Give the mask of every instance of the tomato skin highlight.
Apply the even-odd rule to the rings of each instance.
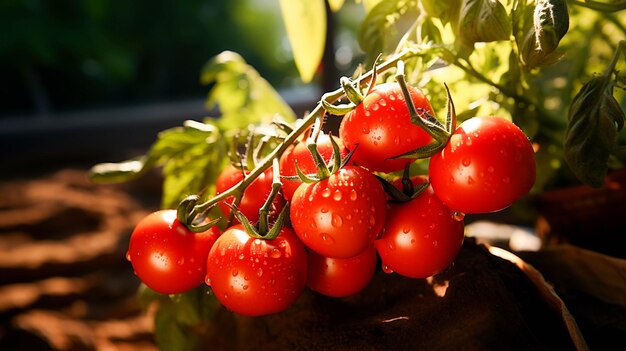
[[[376,270],[377,256],[374,244],[371,247],[355,257],[344,259],[328,258],[311,251],[308,256],[308,275],[307,284],[309,288],[323,295],[338,298],[347,297],[356,294],[366,288],[373,276]]]
[[[216,226],[204,232],[194,233],[188,230],[176,217],[176,210],[168,209],[154,212],[143,218],[136,226],[131,235],[127,257],[130,261],[136,274],[143,283],[151,289],[162,294],[176,294],[185,292],[199,286],[203,283],[206,272],[205,261],[212,246],[220,234]]]
[[[371,245],[382,228],[386,214],[386,195],[382,186],[376,177],[368,171],[357,166],[346,166],[326,179],[315,183],[300,185],[293,196],[290,207],[290,217],[292,225],[298,236],[307,247],[325,257],[338,258],[348,258],[356,256],[364,251]]]
[[[464,221],[454,219],[453,215],[449,208],[438,199],[430,186],[424,192],[409,202],[398,204],[390,204],[390,208],[381,238],[375,241],[376,249],[386,269],[410,278],[426,278],[441,272],[453,262],[461,247],[464,240]]]
[[[251,183],[245,190],[242,198],[237,208],[252,223],[257,223],[259,219],[259,209],[262,207],[271,191],[273,179],[273,169],[270,167]],[[227,165],[221,172],[216,181],[216,194],[218,195],[234,186],[243,180],[243,171],[231,165]],[[218,204],[225,218],[229,217],[231,209],[227,204],[233,204],[234,200],[234,196],[230,196]],[[271,216],[277,216],[284,205],[284,200],[278,195],[272,203]],[[249,170],[244,172],[248,174]],[[236,218],[233,221],[238,222]]]
[[[411,123],[409,111],[398,83],[391,82],[377,85],[354,110],[345,115],[340,125],[339,134],[347,150],[355,150],[352,159],[355,164],[362,166],[372,171],[389,172],[401,170],[405,165],[414,160],[406,158],[392,160],[388,159],[413,150],[432,142],[432,137],[420,127]],[[422,108],[426,112],[435,115],[428,100],[418,88],[408,86],[409,91],[416,108]]]
[[[242,225],[238,224],[227,229],[214,244],[206,260],[206,281],[211,287],[216,297],[226,308],[238,314],[250,316],[259,316],[279,312],[288,308],[300,295],[306,286],[307,270],[307,254],[304,247],[290,227],[283,227],[278,237],[272,240],[266,240],[251,238],[245,231]]]
[[[471,214],[496,212],[506,208],[530,191],[535,181],[536,169],[533,147],[525,134],[513,123],[502,118],[491,116],[489,117],[473,117],[463,122],[453,133],[448,143],[442,150],[431,157],[429,168],[430,181],[438,197],[453,210]]]
[[[294,146],[290,146],[283,154],[280,159],[280,168],[281,176],[297,176],[296,165],[305,174],[316,174],[317,168],[310,151],[308,149],[305,142],[300,142]],[[333,150],[330,135],[326,134],[319,134],[317,141],[318,151],[326,163],[330,162],[333,154]],[[291,200],[295,191],[302,182],[298,180],[292,180],[282,179],[282,189],[284,198],[288,201]],[[332,136],[338,144],[342,160],[348,153],[340,138]]]

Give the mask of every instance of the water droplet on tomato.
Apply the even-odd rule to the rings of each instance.
[[[436,247],[437,245],[438,247],[438,241],[436,240],[435,239],[432,243],[432,245]]]
[[[320,211],[322,213],[327,213],[328,211],[328,209],[326,208],[321,208]]]
[[[392,101],[396,100],[396,96],[395,94],[391,94],[387,97]]]
[[[127,251],[125,255],[125,258],[129,261],[131,261],[131,255],[129,251]]]
[[[341,227],[343,223],[343,221],[342,217],[337,214],[333,214],[331,221],[331,224],[335,227]]]
[[[356,201],[358,197],[358,195],[355,189],[352,189],[350,192],[350,193],[349,197],[351,201]]]
[[[382,267],[383,272],[389,274],[393,273],[393,270],[385,264],[383,264]]]
[[[506,184],[510,183],[510,178],[508,177],[504,177],[502,180],[502,182]]]
[[[410,228],[408,227],[403,227],[402,230],[404,234],[405,232],[405,234],[410,232]]]
[[[467,184],[473,184],[475,183],[474,179],[470,176],[468,176],[467,179]]]
[[[335,239],[330,235],[326,233],[322,233],[321,232],[320,237],[324,244],[329,245],[331,245],[335,243]]]
[[[487,170],[489,173],[493,173],[494,172],[494,168],[493,166],[489,166],[487,169]]]
[[[380,99],[379,102],[380,106],[386,106],[387,104],[386,100],[382,99]]]
[[[328,188],[324,188],[322,192],[321,191],[321,196],[325,198],[331,197],[330,196],[331,194],[331,190]]]
[[[395,137],[393,141],[393,142],[395,145],[399,145],[400,141],[400,138],[399,137]]]
[[[240,260],[243,260],[245,257],[244,253],[240,253],[238,257]]]
[[[233,269],[231,273],[232,276],[235,277],[237,276],[239,272],[238,271],[237,269]]]
[[[333,199],[336,201],[340,201],[342,199],[342,195],[343,195],[341,191],[342,190],[337,189],[333,194]]]
[[[463,166],[467,167],[470,166],[471,162],[472,161],[468,158],[464,158],[462,161]]]
[[[269,256],[272,258],[280,258],[282,255],[281,251],[275,248],[271,250]]]
[[[211,286],[211,280],[209,276],[207,276],[206,275],[205,280],[206,285]]]
[[[177,262],[178,265],[183,265],[185,263],[185,259],[186,258],[182,257],[178,259]]]
[[[374,217],[370,217],[369,222],[370,225],[373,226],[376,224],[376,219]]]
[[[262,268],[258,268],[256,271],[257,278],[258,277],[262,277],[264,273],[264,272]]]
[[[372,111],[376,111],[381,107],[376,103],[375,103],[370,106],[370,107]]]
[[[457,211],[454,211],[452,214],[453,219],[456,221],[463,221],[465,216],[465,214],[461,212]]]
[[[247,290],[248,289],[248,285],[243,285],[242,288],[243,290]]]
[[[465,141],[465,143],[467,146],[471,146],[472,144],[472,139],[469,137],[467,137]]]
[[[431,223],[429,226],[429,229],[433,230],[434,228],[435,230],[436,224],[435,223]]]
[[[364,112],[364,115],[367,117],[369,117],[371,113],[367,110]]]

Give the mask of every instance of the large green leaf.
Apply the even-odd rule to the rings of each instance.
[[[389,54],[394,52],[399,41],[409,27],[417,18],[419,14],[416,0],[382,0],[368,13],[361,26],[358,36],[358,40],[361,47],[364,51],[368,53],[370,60],[375,59],[379,53],[385,54]],[[367,62],[369,66],[373,62]]]
[[[186,195],[197,193],[207,186],[210,193],[220,170],[227,159],[227,152],[228,146],[226,140],[222,135],[219,129],[210,123],[204,128],[195,127],[195,125],[203,125],[197,122],[189,122],[183,127],[177,127],[161,132],[150,150],[149,157],[156,160],[157,164],[164,166],[162,171],[164,178],[163,191],[161,204],[162,208],[175,208]]]
[[[460,40],[460,44],[470,46],[477,42],[488,42],[502,40],[508,40],[511,32],[511,22],[503,5],[498,0],[464,0],[461,7],[457,27],[457,35]]]
[[[296,117],[292,109],[266,80],[238,54],[230,51],[225,51],[208,61],[203,68],[200,77],[203,84],[212,86],[207,99],[208,108],[219,107],[221,117],[217,123],[222,130],[233,129],[245,129],[251,124],[270,123],[276,114],[280,115],[285,121],[293,121]]]
[[[287,33],[292,49],[296,65],[300,74],[301,79],[305,82],[310,82],[313,78],[322,60],[325,45],[327,24],[325,5],[324,0],[280,0],[280,6]]]
[[[596,76],[586,83],[575,97],[570,107],[564,145],[565,159],[573,173],[583,182],[595,187],[602,187],[608,168],[608,160],[616,145],[618,130],[624,126],[624,113],[608,88],[610,83],[610,76]]]

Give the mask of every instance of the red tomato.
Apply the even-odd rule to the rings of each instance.
[[[451,264],[458,253],[464,240],[464,225],[463,220],[456,220],[450,210],[437,197],[430,186],[424,192],[414,199],[408,202],[400,204],[391,204],[385,224],[382,236],[375,243],[377,251],[383,263],[384,270],[388,272],[393,271],[401,275],[412,278],[426,278],[442,271]]]
[[[430,181],[437,196],[451,209],[465,213],[485,213],[499,211],[511,205],[529,191],[535,182],[536,168],[533,148],[525,134],[514,124],[506,119],[491,117],[476,117],[466,120],[455,130],[446,146],[438,153],[431,157],[429,168]]]
[[[312,251],[308,254],[308,275],[307,284],[309,288],[324,295],[332,297],[345,297],[353,295],[364,289],[370,282],[376,270],[377,255],[374,245],[362,253],[352,258],[342,259],[324,257]]]
[[[420,127],[411,123],[408,108],[398,82],[378,84],[354,110],[345,115],[340,125],[339,134],[346,148],[350,150],[356,149],[352,158],[353,162],[372,171],[388,172],[401,170],[411,159],[400,159],[390,160],[389,158],[408,152],[430,143],[433,138]],[[433,110],[428,100],[419,89],[408,86],[411,97],[416,108],[420,108],[429,113],[434,114]]]
[[[317,169],[312,156],[304,141],[293,146],[289,147],[280,160],[280,171],[282,176],[297,176],[296,164],[300,170],[306,174],[315,174]],[[326,134],[320,134],[317,143],[319,153],[326,162],[330,162],[333,151],[332,145],[330,141],[330,136]],[[283,186],[282,187],[284,199],[290,201],[295,191],[302,182],[297,180],[292,180],[282,179]],[[332,136],[337,143],[341,152],[342,160],[348,153],[343,144],[342,139]]]
[[[194,233],[190,231],[176,219],[176,210],[169,209],[155,212],[142,219],[136,226],[131,235],[127,258],[131,263],[136,274],[142,282],[154,291],[165,294],[178,294],[192,289],[202,284],[206,273],[205,266],[206,258],[212,246],[219,236],[219,231],[216,226],[202,233]]]
[[[238,206],[239,211],[243,213],[252,224],[258,222],[259,216],[259,209],[262,207],[271,191],[273,179],[273,171],[271,167],[264,172],[247,187]],[[229,164],[219,175],[216,182],[216,193],[219,194],[231,188],[243,180],[243,171]],[[233,195],[218,204],[225,217],[230,216],[230,208],[225,202],[232,204],[234,200]],[[273,202],[273,208],[270,213],[277,215],[284,205],[284,201],[278,195]],[[246,175],[250,172],[246,170]]]
[[[357,166],[346,166],[326,179],[312,184],[302,184],[296,191],[292,199],[290,207],[290,216],[293,228],[305,245],[322,256],[334,258],[347,258],[356,256],[366,250],[372,243],[382,228],[386,212],[386,195],[382,186],[375,176],[366,170]]]
[[[281,311],[289,307],[300,295],[306,286],[307,266],[307,254],[304,247],[290,227],[283,227],[278,237],[273,240],[256,239],[249,236],[241,225],[237,224],[226,230],[218,239],[211,250],[206,261],[207,270],[206,281],[211,287],[217,299],[227,308],[238,314],[252,316],[257,316],[269,314]]]

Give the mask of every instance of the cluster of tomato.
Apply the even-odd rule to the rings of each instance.
[[[323,160],[329,163],[338,147],[344,157],[351,151],[349,162],[313,182],[303,182],[293,177],[299,174],[315,174],[319,166],[305,141],[290,145],[280,158],[281,194],[271,203],[275,213],[288,206],[289,219],[275,238],[269,240],[249,234],[249,230],[237,221],[222,232],[215,227],[200,233],[194,233],[177,220],[176,210],[164,210],[151,214],[137,225],[131,237],[128,257],[140,279],[154,291],[170,294],[181,293],[206,282],[223,305],[236,313],[255,316],[278,312],[290,306],[307,287],[327,296],[344,297],[356,294],[367,286],[375,272],[379,258],[384,271],[414,278],[425,278],[441,272],[453,262],[464,240],[464,214],[494,212],[509,206],[529,191],[535,180],[534,152],[528,139],[514,123],[498,117],[474,117],[453,128],[446,142],[430,157],[428,175],[401,178],[387,183],[377,176],[405,169],[412,159],[394,157],[433,143],[433,137],[422,128],[411,123],[406,101],[399,84],[394,82],[376,85],[358,106],[343,117],[338,137],[322,134],[317,137],[316,148]],[[247,187],[236,209],[254,224],[259,220],[259,212],[272,188],[273,170],[271,166]],[[247,173],[229,165],[220,175],[216,185],[218,194],[237,185]],[[420,90],[408,86],[413,106],[425,116],[434,114],[429,102]],[[229,215],[233,198],[219,203],[225,217]],[[392,194],[402,193],[402,200]]]

